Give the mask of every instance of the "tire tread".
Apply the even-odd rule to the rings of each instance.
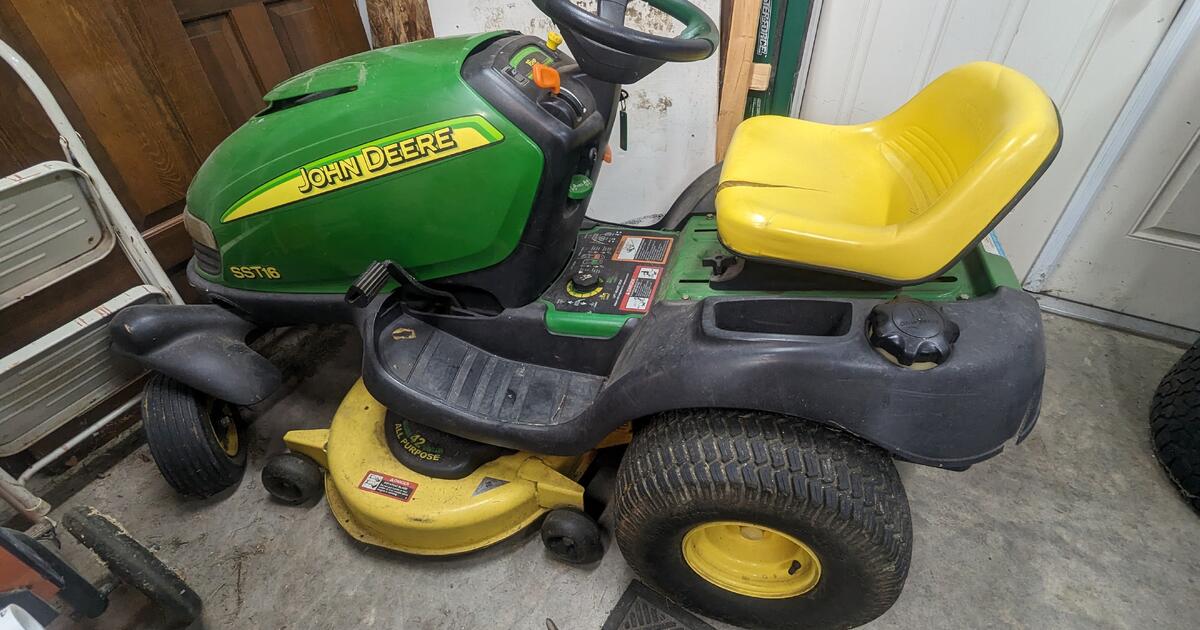
[[[146,382],[142,404],[143,426],[152,457],[161,474],[171,487],[182,494],[204,498],[218,493],[235,484],[241,479],[245,466],[245,447],[237,457],[229,457],[220,447],[200,411],[203,395],[180,383],[161,374],[154,374]]]
[[[1176,363],[1160,382],[1153,399],[1150,412],[1150,434],[1154,453],[1167,475],[1190,506],[1200,514],[1200,341],[1197,341]]]
[[[870,590],[869,602],[858,610],[845,610],[847,628],[867,622],[886,611],[898,598],[910,567],[912,534],[911,517],[905,491],[891,458],[883,451],[852,436],[791,417],[766,413],[703,409],[672,411],[658,415],[634,438],[618,473],[616,530],[618,543],[637,535],[654,515],[669,510],[669,505],[696,498],[786,513],[802,510],[825,529],[871,549],[869,572],[881,578]],[[650,567],[638,567],[639,559],[622,545],[626,558],[639,574]]]

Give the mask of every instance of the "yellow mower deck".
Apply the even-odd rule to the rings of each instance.
[[[583,508],[583,489],[576,481],[590,463],[591,453],[573,457],[542,456],[522,452],[504,456],[485,464],[463,479],[451,480],[428,477],[404,466],[391,454],[384,437],[386,408],[370,395],[360,379],[348,393],[334,416],[330,429],[290,431],[283,437],[290,450],[309,456],[325,468],[325,489],[330,508],[342,528],[362,542],[403,552],[429,556],[451,555],[482,549],[505,539],[532,525],[549,510],[566,507]]]

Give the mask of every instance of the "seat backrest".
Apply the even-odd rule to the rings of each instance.
[[[896,172],[889,210],[889,223],[902,224],[899,229],[922,231],[936,229],[944,234],[980,236],[1003,217],[1033,184],[1054,157],[1062,137],[1056,107],[1038,85],[1022,73],[992,62],[976,62],[954,68],[932,82],[892,115],[878,121],[882,156]]]

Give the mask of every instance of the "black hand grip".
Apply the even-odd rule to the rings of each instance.
[[[371,264],[354,282],[347,290],[345,296],[346,302],[359,308],[364,308],[377,296],[390,279],[390,261],[376,261]]]

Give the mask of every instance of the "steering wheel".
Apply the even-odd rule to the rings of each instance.
[[[653,35],[624,26],[624,20],[629,0],[597,0],[597,13],[593,14],[575,4],[570,0],[533,0],[534,4],[565,31],[583,37],[616,51],[633,57],[660,62],[686,62],[702,60],[712,55],[719,47],[719,33],[715,24],[703,11],[687,0],[645,0],[647,4],[662,11],[683,24],[686,28],[676,37]]]

